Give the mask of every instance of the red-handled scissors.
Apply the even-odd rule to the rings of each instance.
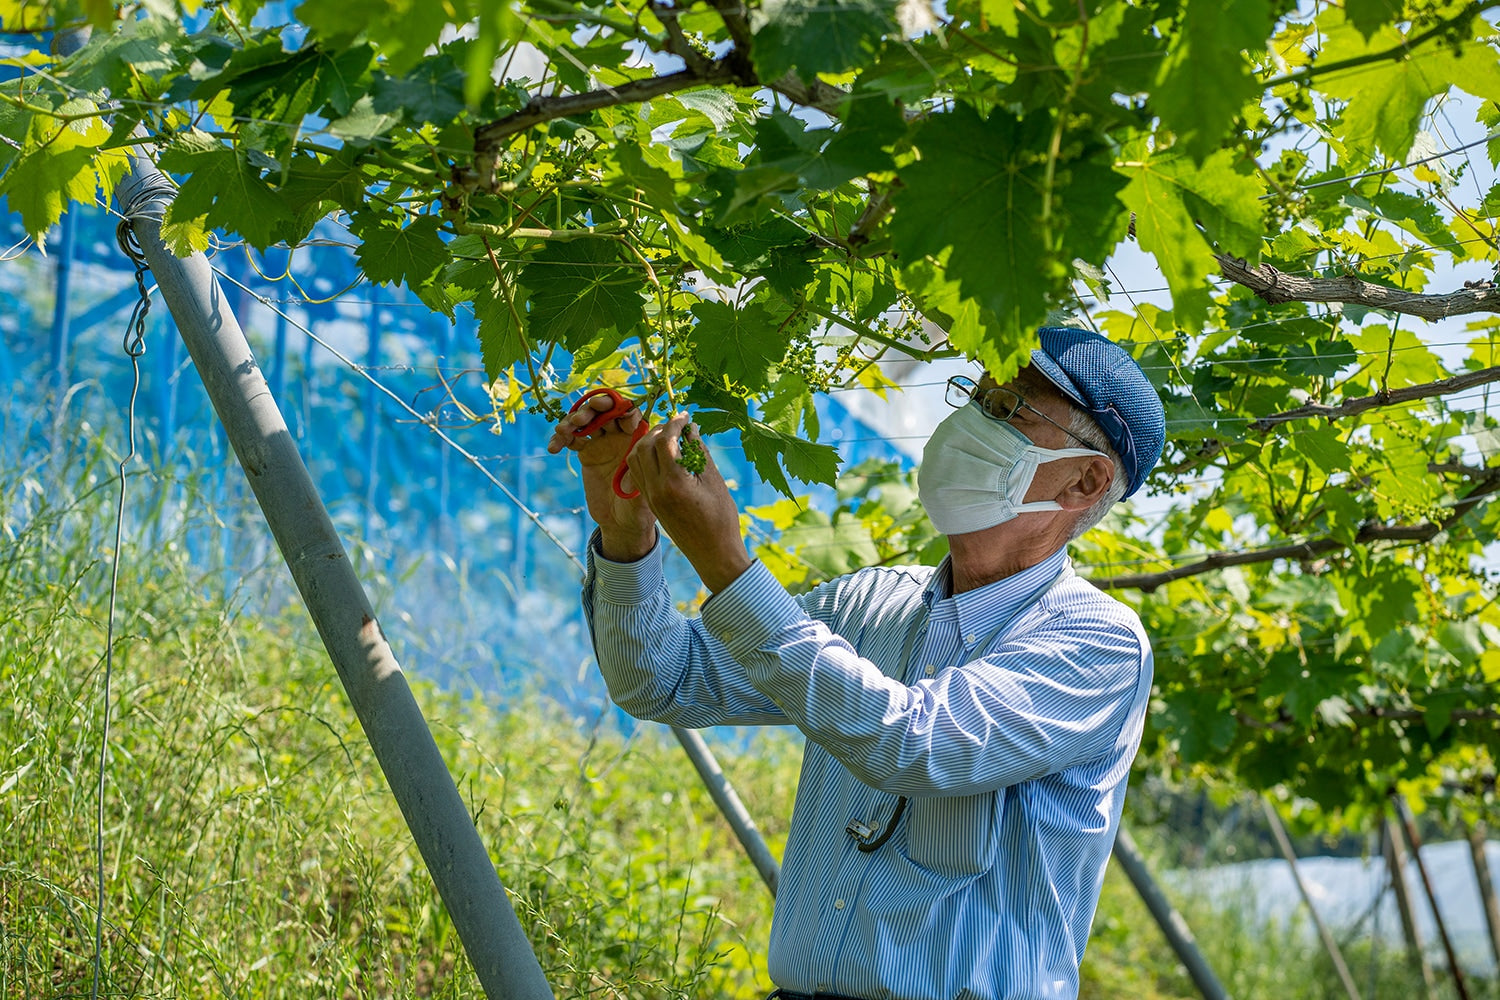
[[[622,418],[635,408],[635,404],[612,388],[602,387],[591,390],[578,399],[569,410],[570,414],[576,411],[592,398],[603,396],[611,400],[612,406],[607,410],[599,412],[588,423],[574,431],[575,435],[589,436],[611,421]],[[622,459],[614,475],[612,482],[614,493],[622,499],[634,499],[641,494],[637,489],[627,493],[623,489],[623,478],[629,470],[625,459]],[[632,446],[646,433],[647,423],[643,415],[632,436]]]

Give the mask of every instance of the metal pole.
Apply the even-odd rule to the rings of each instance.
[[[76,236],[76,215],[79,208],[62,215],[60,226],[61,230],[55,270],[55,296],[53,314],[48,384],[54,394],[54,410],[50,438],[50,445],[54,457],[60,453],[63,438],[64,410],[68,396],[70,344],[70,319],[69,300],[71,292],[71,276]]]
[[[366,540],[373,536],[373,520],[378,503],[380,445],[379,436],[379,415],[380,403],[375,385],[367,382],[365,388],[364,411],[364,442],[366,477],[366,495],[363,512],[364,531]],[[367,321],[367,338],[365,368],[372,375],[381,365],[379,315],[380,297],[372,286]]]
[[[1288,864],[1297,889],[1312,919],[1318,934],[1333,963],[1336,972],[1347,995],[1353,1000],[1360,1000],[1359,992],[1336,940],[1321,915],[1302,877],[1295,852],[1280,817],[1270,802],[1263,797],[1261,805],[1279,849]]]
[[[274,399],[284,399],[287,380],[287,355],[288,325],[286,317],[280,310],[273,312],[273,348],[274,366],[272,370],[271,387]],[[286,253],[284,269],[289,275],[292,263],[292,252],[290,248]]]
[[[695,730],[673,726],[672,731],[694,765],[715,803],[728,822],[774,898],[779,883],[779,867],[750,815],[699,733]]]
[[[53,315],[50,363],[52,385],[60,393],[68,382],[70,343],[70,317],[69,302],[71,291],[71,273],[74,261],[76,240],[76,217],[78,208],[63,215],[60,221],[60,237],[55,260],[55,295]]]
[[[161,176],[149,159],[132,158],[132,171],[116,192],[143,251],[278,544],[489,1000],[551,1000],[553,995],[461,797],[435,743],[240,328],[203,254],[179,260],[160,239],[160,221],[171,194],[161,193]]]
[[[1205,1000],[1228,1000],[1229,996],[1200,951],[1188,926],[1159,887],[1134,842],[1122,822],[1114,846],[1114,854],[1159,926]]]
[[[1421,854],[1421,839],[1416,829],[1414,819],[1404,798],[1393,792],[1392,797],[1401,825],[1404,830],[1435,920],[1436,925],[1460,1000],[1470,1000],[1466,983],[1444,920],[1438,906],[1433,885]]]

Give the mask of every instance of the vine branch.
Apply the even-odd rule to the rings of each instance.
[[[1251,430],[1265,431],[1279,424],[1301,419],[1326,418],[1331,420],[1359,414],[1371,409],[1454,393],[1478,386],[1500,381],[1500,366],[1494,366],[1448,378],[1393,390],[1383,390],[1371,395],[1349,399],[1338,405],[1329,405],[1312,403],[1255,420],[1248,425]]]
[[[535,97],[520,110],[478,128],[475,138],[475,156],[482,162],[495,156],[508,138],[548,121],[618,105],[641,103],[662,95],[703,86],[734,85],[749,87],[765,86],[796,103],[838,118],[839,107],[847,96],[842,90],[816,79],[805,83],[793,72],[771,82],[760,81],[748,57],[752,36],[747,17],[748,10],[742,0],[711,0],[735,45],[719,58],[711,60],[694,50],[676,21],[676,9],[657,2],[651,5],[667,32],[665,51],[682,57],[687,66],[679,71],[579,93]]]
[[[579,93],[533,98],[523,109],[478,128],[475,140],[476,156],[493,155],[508,138],[547,121],[622,104],[641,103],[662,95],[705,85],[732,83],[754,85],[756,81],[741,78],[737,62],[728,55],[708,63],[703,72],[688,68],[676,72]]]
[[[703,74],[710,71],[712,60],[703,52],[696,48],[684,32],[679,22],[680,11],[673,5],[657,0],[650,0],[648,7],[662,24],[668,38],[664,47],[667,52],[682,58],[687,68],[696,73]]]
[[[1435,320],[1478,312],[1500,312],[1500,287],[1489,281],[1467,283],[1464,289],[1447,293],[1427,294],[1415,293],[1372,283],[1353,275],[1331,278],[1305,278],[1287,274],[1268,264],[1249,266],[1245,260],[1224,254],[1215,254],[1225,278],[1252,290],[1267,303],[1279,304],[1291,301],[1350,304],[1412,315],[1429,320]]]
[[[1267,80],[1262,86],[1267,91],[1285,84],[1301,84],[1312,77],[1387,61],[1397,62],[1409,57],[1413,49],[1425,42],[1469,23],[1479,14],[1500,5],[1500,0],[1486,0],[1470,4],[1450,18],[1438,21],[1433,27],[1403,40],[1389,49],[1324,64],[1312,64],[1302,69]]]
[[[1211,554],[1199,561],[1159,572],[1132,574],[1089,579],[1093,585],[1104,590],[1135,589],[1150,593],[1170,582],[1232,567],[1283,560],[1305,561],[1376,541],[1428,542],[1454,524],[1486,497],[1500,491],[1500,466],[1496,466],[1456,503],[1448,516],[1439,521],[1408,525],[1390,525],[1367,521],[1357,532],[1352,541],[1329,537],[1320,538],[1257,549]]]
[[[1500,365],[1443,379],[1347,400],[1337,406],[1310,404],[1255,419],[1247,425],[1250,429],[1264,432],[1280,424],[1302,419],[1324,418],[1331,420],[1359,414],[1370,410],[1453,393],[1481,385],[1500,382]],[[1203,441],[1187,459],[1162,469],[1169,473],[1178,473],[1207,461],[1223,451],[1224,443],[1215,437]],[[1429,466],[1429,472],[1450,472],[1458,470]]]

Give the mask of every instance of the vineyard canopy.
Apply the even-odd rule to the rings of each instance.
[[[1136,603],[1157,645],[1158,685],[1145,751],[1151,766],[1211,774],[1240,787],[1282,787],[1352,824],[1392,790],[1449,792],[1466,809],[1493,797],[1500,688],[1500,610],[1484,558],[1500,523],[1500,433],[1487,393],[1500,376],[1495,268],[1500,75],[1493,2],[1350,0],[1341,6],[1217,0],[794,0],[618,3],[337,0],[117,5],[0,1],[13,78],[0,89],[0,192],[39,242],[70,206],[109,197],[132,149],[147,150],[180,185],[164,231],[175,250],[208,249],[213,231],[261,249],[332,236],[351,245],[369,282],[404,285],[437,313],[473,312],[499,423],[525,409],[556,415],[583,385],[613,384],[659,411],[686,406],[709,435],[734,430],[759,475],[791,497],[802,483],[840,484],[836,512],[788,503],[759,512],[784,534],[761,551],[793,586],[871,560],[938,559],[943,545],[909,503],[910,477],[890,464],[847,469],[819,434],[815,396],[853,388],[892,392],[878,359],[971,356],[1003,378],[1019,365],[1044,321],[1090,324],[1131,348],[1158,386],[1168,409],[1168,452],[1145,490],[1162,512],[1093,533],[1077,551],[1084,572]],[[1147,301],[1119,282],[1112,264],[1126,248],[1154,262],[1169,298]],[[51,56],[42,33],[88,23],[93,38],[70,58]]]

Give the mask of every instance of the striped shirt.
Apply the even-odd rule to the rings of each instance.
[[[1063,549],[1030,570],[954,596],[949,565],[865,569],[793,598],[758,561],[689,619],[677,610],[664,581],[660,547],[637,563],[612,563],[591,546],[583,597],[602,674],[616,703],[636,717],[693,728],[724,724],[795,724],[807,739],[772,923],[768,968],[772,981],[790,991],[839,993],[874,1000],[1011,1000],[1076,997],[1079,966],[1120,817],[1129,769],[1140,740],[1151,683],[1152,653],[1136,614],[1073,574]],[[858,849],[879,839],[904,796],[907,800],[889,839],[871,852]]]

